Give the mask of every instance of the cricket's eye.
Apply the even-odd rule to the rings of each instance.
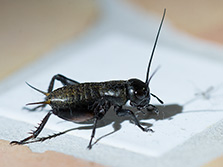
[[[147,94],[146,88],[143,87],[143,88],[136,91],[134,93],[136,97],[136,98],[141,99],[145,98]]]

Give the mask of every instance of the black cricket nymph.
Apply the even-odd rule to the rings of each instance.
[[[145,132],[153,130],[143,127],[138,120],[133,111],[122,107],[129,101],[131,106],[140,110],[144,109],[149,111],[153,110],[158,111],[154,105],[150,104],[151,96],[155,97],[162,105],[163,103],[158,97],[150,92],[149,83],[155,72],[149,77],[149,73],[154,53],[158,39],[165,15],[166,9],[164,9],[163,15],[158,31],[153,49],[151,55],[146,75],[146,79],[145,82],[135,78],[127,80],[121,80],[102,82],[98,82],[80,83],[74,80],[68,78],[60,74],[55,75],[51,80],[47,92],[44,92],[32,86],[27,83],[30,87],[40,92],[46,96],[44,101],[40,102],[30,103],[26,105],[40,104],[34,108],[28,110],[34,111],[39,108],[43,108],[47,105],[50,105],[52,109],[48,112],[39,125],[36,130],[31,132],[31,135],[24,139],[20,141],[12,141],[11,144],[24,144],[42,141],[64,134],[61,132],[48,137],[38,138],[37,137],[43,129],[49,118],[53,114],[65,120],[80,123],[92,120],[94,121],[92,132],[90,140],[88,147],[90,150],[92,147],[92,140],[94,138],[98,120],[102,119],[111,106],[114,106],[114,111],[117,116],[130,116],[138,127]],[[55,80],[60,81],[63,85],[63,87],[53,90]]]

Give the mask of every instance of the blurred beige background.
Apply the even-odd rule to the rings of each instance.
[[[182,31],[203,39],[209,40],[213,42],[223,44],[223,1],[219,0],[211,0],[213,1],[205,0],[167,0],[125,0],[138,6],[143,10],[150,12],[156,12],[162,14],[163,8],[167,8],[167,13],[166,18],[177,28]]]
[[[9,0],[0,0],[0,19],[1,23],[0,30],[0,80],[11,74],[28,63],[42,56],[47,52],[56,47],[60,44],[70,39],[77,37],[92,25],[100,16],[98,1],[92,0],[53,0],[19,0],[15,1]],[[185,1],[173,0],[158,0],[154,1],[150,0],[120,0],[138,7],[142,10],[161,14],[163,12],[163,8],[167,8],[168,13],[166,17],[175,26],[180,30],[200,38],[222,44],[223,42],[223,1],[217,0],[207,1],[209,0],[189,0]]]
[[[14,72],[19,68],[43,55],[43,54],[69,39],[76,37],[82,33],[97,17],[98,12],[96,3],[91,0],[52,0],[18,0],[14,1],[10,0],[0,0],[0,37],[0,79],[1,79]]]

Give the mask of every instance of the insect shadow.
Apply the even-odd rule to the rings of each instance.
[[[172,119],[172,117],[180,113],[182,113],[183,107],[177,104],[170,104],[163,106],[159,105],[155,106],[159,109],[159,114],[154,113],[154,112],[143,111],[143,113],[138,111],[134,108],[130,106],[126,106],[127,109],[130,109],[135,112],[138,119],[142,125],[148,128],[152,127],[153,124],[145,122],[142,122],[151,119],[153,119],[157,121],[160,120],[168,119]],[[113,130],[113,131],[101,136],[102,137],[97,138],[96,140],[92,145],[92,146],[96,144],[97,142],[106,137],[115,133],[121,129],[121,124],[125,121],[129,121],[129,122],[134,124],[134,122],[128,117],[117,117],[117,116],[114,111],[113,113],[113,108],[111,108],[104,117],[104,119],[99,121],[97,125],[97,128],[102,128],[108,125],[112,124]],[[75,130],[89,130],[93,128],[93,122],[88,120],[87,124],[92,124],[85,126],[81,126],[74,128],[69,129],[46,137],[42,137],[37,139],[39,141],[45,141],[46,139],[50,139]],[[79,125],[84,124],[86,125],[86,121],[85,123],[78,123]],[[32,141],[29,142],[32,143]]]
[[[221,90],[223,86],[222,82],[221,84],[215,86],[211,86],[207,87],[207,89],[206,90],[202,90],[198,88],[196,88],[197,90],[194,94],[194,96],[182,105],[185,106],[194,102],[198,100],[206,100],[206,101],[210,100],[214,98],[222,97],[222,93],[217,93],[220,92],[220,88]]]

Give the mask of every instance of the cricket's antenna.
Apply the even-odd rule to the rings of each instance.
[[[157,43],[158,39],[161,29],[164,19],[166,11],[166,9],[164,9],[163,17],[162,18],[158,31],[155,41],[152,51],[151,56],[150,58],[148,67],[146,77],[146,81],[145,82],[147,85],[148,87],[150,79],[149,78],[149,73],[151,65],[151,64],[155,50]]]

